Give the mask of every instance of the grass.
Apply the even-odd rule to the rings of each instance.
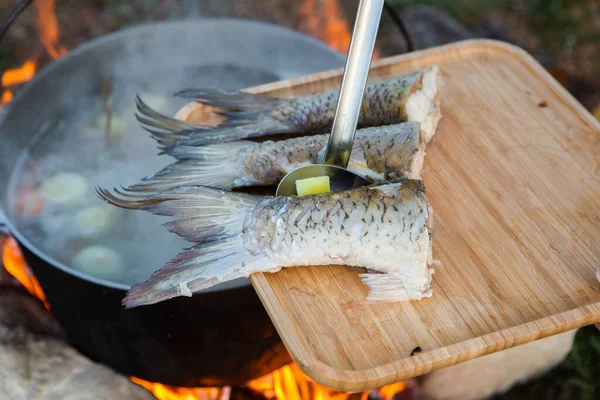
[[[600,29],[596,25],[598,15],[594,5],[594,0],[535,0],[513,7],[513,11],[522,12],[530,29],[538,38],[544,47],[551,51],[559,51],[565,48],[600,41]]]

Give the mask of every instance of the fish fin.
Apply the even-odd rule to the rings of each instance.
[[[248,149],[257,146],[257,143],[249,141],[234,141],[236,142],[208,145],[200,147],[194,146],[174,146],[168,149],[167,154],[179,160],[185,160],[190,159],[207,161],[208,162],[222,162],[228,159],[240,156],[240,152],[244,152]]]
[[[401,274],[391,273],[365,273],[359,275],[363,283],[368,287],[369,291],[366,301],[372,303],[407,302],[411,300],[419,300],[426,297],[431,297],[431,290],[429,287],[429,282],[422,288],[406,288],[406,277]],[[433,273],[432,269],[429,274]]]
[[[181,145],[198,146],[221,142],[227,142],[278,134],[290,133],[296,131],[295,127],[275,115],[274,109],[290,100],[243,92],[205,88],[206,89],[188,89],[177,92],[175,96],[196,101],[202,104],[225,109],[227,111],[215,111],[216,114],[223,116],[227,119],[215,127],[204,129],[182,129],[169,135],[167,139],[173,139],[171,146]]]
[[[209,288],[218,284],[249,276],[251,273],[268,269],[275,271],[280,269],[266,257],[252,256],[244,247],[242,237],[234,237],[229,239],[215,242],[183,252],[174,258],[166,265],[157,271],[146,281],[133,285],[126,295],[122,302],[127,309],[145,305],[155,304],[176,297],[185,296],[189,297],[201,290]]]
[[[158,215],[176,217],[164,225],[170,231],[195,244],[196,245],[172,259],[169,263],[157,271],[146,281],[131,288],[123,302],[128,308],[155,303],[179,296],[190,296],[195,292],[228,281],[249,275],[259,270],[279,268],[266,257],[252,254],[245,249],[242,236],[245,220],[253,208],[267,197],[232,192],[201,186],[182,186],[143,198],[115,189],[117,196],[104,189],[97,188],[98,195],[105,201],[118,207],[142,210]]]
[[[202,132],[211,128],[201,125],[196,125],[174,118],[169,117],[154,110],[143,101],[140,96],[136,96],[136,105],[138,112],[136,116],[137,121],[141,124],[144,129],[149,132],[154,139],[158,142],[162,149],[173,144],[177,140],[186,138],[191,132]]]
[[[215,143],[236,141],[264,136],[294,133],[296,129],[272,118],[267,114],[258,114],[260,117],[252,121],[247,120],[239,121],[228,120],[222,124],[208,130],[181,131],[176,134],[185,138],[176,138],[170,147],[183,145],[192,146],[201,146]]]
[[[174,96],[190,100],[194,100],[202,104],[238,111],[261,111],[267,108],[272,108],[282,100],[263,95],[233,90],[227,90],[208,88],[201,88],[199,89],[184,89],[174,94]]]
[[[130,193],[128,189],[113,189],[116,195],[106,189],[97,187],[96,194],[104,201],[114,206],[127,209],[143,210],[157,215],[170,216],[186,219],[191,218],[203,218],[220,223],[225,223],[217,218],[231,219],[233,214],[238,214],[242,211],[246,212],[249,208],[253,207],[268,197],[235,192],[203,186],[179,186],[168,191],[163,191],[144,195],[143,197],[135,193]]]
[[[160,154],[168,153],[171,148],[184,145],[193,146],[198,146],[223,142],[228,142],[274,134],[294,132],[294,128],[287,125],[277,120],[271,116],[272,109],[280,100],[272,99],[268,106],[260,108],[256,111],[247,111],[252,107],[259,107],[261,103],[246,106],[241,112],[218,112],[228,119],[216,127],[191,124],[162,114],[154,110],[149,106],[138,96],[136,100],[137,111],[136,118],[145,130],[149,132],[159,145]]]
[[[154,174],[143,178],[139,183],[128,186],[125,190],[136,193],[156,193],[174,188],[178,186],[208,186],[216,188],[229,189],[235,186],[250,185],[256,183],[253,178],[243,173],[244,158],[246,150],[257,145],[256,143],[247,141],[200,146],[178,146],[168,149],[167,153],[180,161],[171,164]]]

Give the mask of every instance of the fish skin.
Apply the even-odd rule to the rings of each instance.
[[[357,131],[349,162],[348,169],[355,171],[366,177],[374,179],[379,182],[394,180],[402,176],[410,169],[414,154],[418,151],[419,139],[419,124],[412,122],[401,124],[367,128]],[[308,163],[313,164],[322,163],[325,149],[329,139],[329,135],[316,135],[290,139],[276,142],[263,142],[247,150],[243,162],[244,175],[251,176],[254,181],[269,185],[278,184],[288,172]],[[411,174],[415,177],[420,176],[420,171],[416,171]]]
[[[145,178],[139,183],[128,187],[129,191],[143,193],[160,191],[183,185],[201,185],[227,189],[249,186],[277,185],[288,172],[305,165],[321,163],[328,140],[328,135],[315,135],[288,139],[276,142],[270,141],[259,143],[247,141],[241,141],[202,146],[177,146],[167,153],[180,161],[169,165],[157,173]],[[375,182],[394,181],[404,176],[413,179],[420,178],[425,146],[421,145],[419,134],[419,124],[415,122],[408,122],[395,125],[366,128],[357,131],[348,169]]]
[[[276,135],[307,135],[328,133],[331,129],[340,91],[331,91],[298,98],[278,98],[236,91],[226,91],[215,89],[188,89],[175,94],[178,96],[211,106],[224,107],[226,111],[219,112],[227,120],[215,127],[195,125],[161,115],[138,99],[138,119],[144,128],[150,132],[165,152],[171,146],[183,145],[194,146]],[[358,129],[373,126],[390,125],[408,121],[423,122],[429,120],[423,127],[428,131],[425,135],[427,143],[440,120],[438,88],[442,78],[436,65],[390,79],[367,83],[357,125]],[[427,108],[423,115],[416,108]]]
[[[389,258],[391,264],[382,263],[382,258],[387,257],[386,252],[396,253],[400,245],[405,246],[402,250],[407,250],[410,243],[417,243],[422,235],[427,235],[426,229],[427,207],[422,181],[413,181],[334,193],[300,197],[275,197],[261,203],[254,208],[245,226],[244,240],[246,249],[256,255],[266,255],[278,265],[320,265],[326,260],[330,263],[340,263],[369,268],[383,272],[394,272],[394,257]],[[376,257],[369,251],[356,251],[355,245],[367,250],[372,245],[378,248]]]
[[[369,298],[378,301],[409,301],[431,296],[430,284],[432,271],[428,266],[431,262],[432,219],[422,180],[403,180],[392,184],[363,187],[348,191],[300,197],[292,196],[257,196],[198,186],[183,186],[142,199],[128,199],[127,194],[118,191],[120,198],[103,189],[97,189],[102,199],[115,206],[146,211],[159,215],[173,216],[177,218],[166,224],[167,229],[194,243],[194,247],[180,254],[146,281],[133,286],[123,301],[127,308],[157,303],[178,296],[187,296],[220,283],[250,275],[257,272],[274,272],[283,267],[336,264],[367,268],[369,272],[360,276],[369,288]]]

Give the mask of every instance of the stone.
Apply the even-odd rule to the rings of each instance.
[[[3,285],[0,290],[0,398],[14,400],[112,400],[116,399],[147,400],[155,399],[153,395],[144,389],[106,367],[95,363],[80,354],[63,340],[64,336],[57,323],[38,300],[29,295],[26,291],[18,287]]]
[[[420,5],[411,7],[404,11],[401,15],[402,20],[409,34],[414,50],[424,49],[463,40],[474,38],[474,34],[464,26],[453,18],[442,12],[430,6]]]

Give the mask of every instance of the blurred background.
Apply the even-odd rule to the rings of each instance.
[[[502,40],[519,45],[534,55],[584,106],[598,115],[600,100],[600,1],[591,0],[387,0],[378,37],[377,56],[384,57],[407,52],[407,39],[398,26],[398,17],[405,24],[413,49],[420,49],[469,38],[482,37]],[[19,82],[25,80],[46,63],[78,45],[94,38],[125,27],[155,21],[211,17],[224,17],[253,19],[281,25],[316,37],[342,53],[347,51],[358,0],[64,0],[37,0],[19,16],[9,31],[0,49],[0,72],[25,66],[23,73],[2,78],[3,89],[17,89]],[[19,0],[3,0],[0,5],[0,15],[6,16]],[[3,101],[8,102],[11,93],[3,93]]]
[[[471,38],[491,38],[516,44],[529,52],[576,98],[600,120],[600,1],[592,0],[387,0],[376,45],[375,59]],[[75,47],[92,39],[123,28],[155,21],[219,17],[241,18],[264,21],[294,29],[319,39],[343,54],[347,52],[358,2],[352,0],[67,0],[36,0],[18,16],[7,33],[0,48],[0,105],[9,103],[18,89],[47,64],[59,58]],[[536,397],[544,399],[600,399],[600,333],[591,326],[578,331],[575,345],[565,362],[545,375],[511,390],[497,399],[528,399]],[[5,18],[19,0],[1,0],[0,17]]]

